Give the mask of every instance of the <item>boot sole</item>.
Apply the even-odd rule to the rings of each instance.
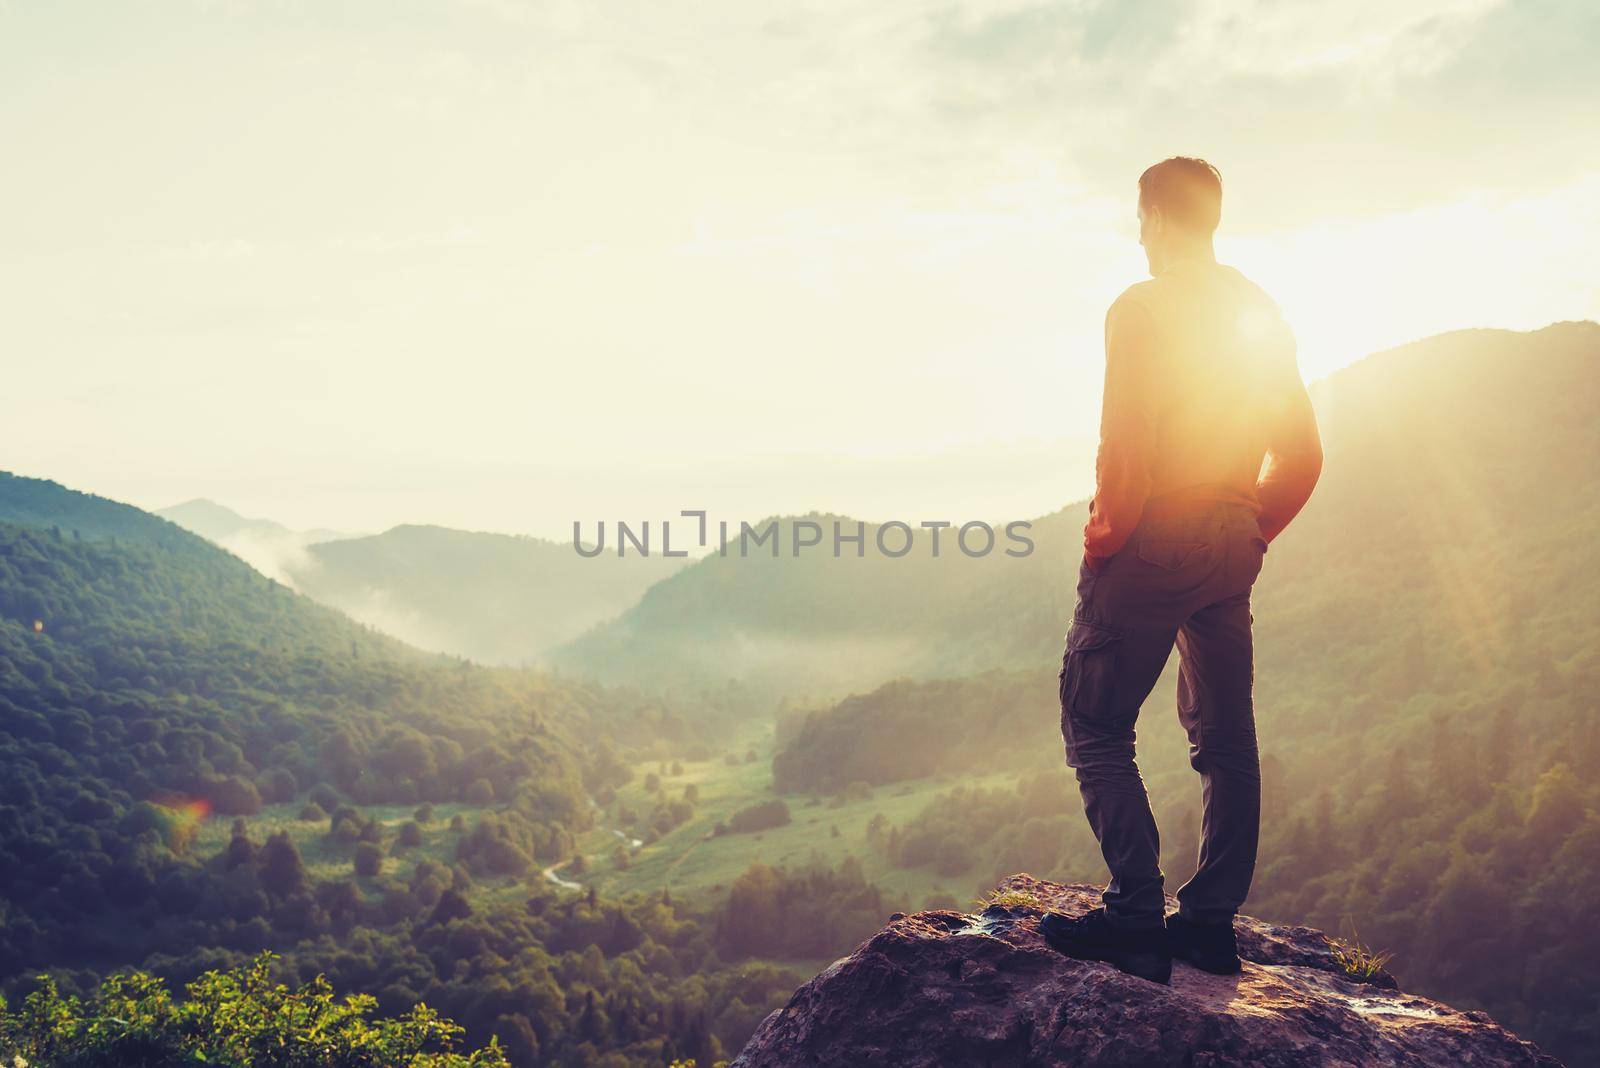
[[[1053,949],[1075,959],[1097,961],[1111,964],[1124,973],[1159,984],[1170,985],[1173,958],[1162,954],[1141,952],[1091,951],[1058,941],[1045,934],[1044,939]]]
[[[1228,961],[1220,961],[1204,958],[1197,954],[1191,954],[1175,950],[1173,955],[1175,959],[1181,960],[1198,969],[1215,975],[1234,975],[1242,973],[1242,964],[1240,958],[1235,957]]]
[[[1125,973],[1150,981],[1170,986],[1173,960],[1171,957],[1145,953],[1126,953],[1110,955],[1103,959]]]

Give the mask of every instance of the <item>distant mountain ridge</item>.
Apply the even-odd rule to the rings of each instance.
[[[492,664],[533,665],[549,650],[629,608],[652,583],[675,572],[684,561],[660,556],[618,558],[614,552],[586,559],[568,545],[528,536],[468,531],[427,524],[403,524],[376,535],[350,535],[326,530],[296,531],[272,520],[250,518],[202,497],[160,511],[160,515],[234,553],[262,572],[348,615],[418,647]]]
[[[243,535],[292,538],[304,545],[357,536],[351,533],[322,528],[296,530],[270,519],[250,518],[207,498],[197,498],[159,510],[154,513],[225,547],[226,543]]]
[[[291,532],[286,526],[270,520],[248,518],[224,506],[205,498],[197,498],[154,512],[216,543],[245,531],[286,535]]]
[[[210,499],[198,498],[157,511],[159,515],[235,554],[262,573],[279,581],[294,585],[293,571],[304,559],[307,547],[314,543],[352,535],[325,529],[295,530],[272,520],[247,517]]]
[[[308,595],[421,647],[443,651],[488,663],[531,664],[540,662],[548,650],[627,609],[654,583],[676,572],[684,561],[660,556],[618,558],[613,552],[585,559],[572,546],[532,537],[465,531],[436,526],[402,525],[378,535],[313,544],[288,570],[293,583]]]

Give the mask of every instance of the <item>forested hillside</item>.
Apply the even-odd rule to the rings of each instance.
[[[1050,581],[1033,586],[1043,575],[1064,583],[1070,571],[1060,550],[1070,518],[1066,513],[1034,522],[1023,534],[1035,543],[1028,556],[1013,556],[1028,547],[1006,537],[1004,517],[974,517],[994,530],[994,550],[977,557],[960,552],[955,529],[941,529],[936,553],[932,531],[913,529],[904,556],[879,553],[880,526],[841,515],[814,513],[796,517],[770,517],[748,524],[754,532],[741,552],[738,523],[731,523],[727,553],[714,553],[649,589],[636,607],[552,654],[555,664],[600,678],[689,688],[733,677],[769,697],[841,694],[867,689],[898,675],[958,675],[1023,660],[1028,618],[1040,622],[1061,606]],[[881,536],[892,553],[907,545],[906,535],[892,528]],[[821,544],[795,552],[798,526],[806,538],[820,530]],[[834,556],[835,524],[843,537],[862,537],[864,551],[847,542]],[[974,551],[985,542],[978,531],[971,540]],[[1030,588],[1027,600],[1014,594]]]
[[[46,968],[68,993],[88,993],[105,970],[141,963],[174,984],[268,948],[283,955],[282,972],[303,982],[324,971],[342,987],[375,994],[384,1014],[404,1014],[420,999],[462,1021],[474,1045],[498,1033],[516,1064],[535,1064],[540,1052],[585,1060],[613,1050],[621,1063],[659,1063],[680,1053],[708,1060],[745,1033],[793,978],[781,971],[725,972],[714,913],[681,910],[662,897],[613,902],[561,893],[539,878],[539,866],[563,860],[596,813],[589,796],[629,777],[611,744],[698,738],[697,727],[651,698],[417,653],[261,576],[227,553],[155,517],[43,482],[0,479],[0,512],[33,524],[0,523],[0,988],[14,999]]]
[[[68,490],[53,481],[20,476],[0,470],[0,522],[57,529],[79,539],[132,541],[149,544],[192,546],[198,541],[177,525],[129,505],[92,494]]]

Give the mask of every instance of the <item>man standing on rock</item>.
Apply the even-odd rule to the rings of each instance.
[[[1153,165],[1139,178],[1140,239],[1153,278],[1130,287],[1110,306],[1105,325],[1106,366],[1096,489],[1086,527],[1075,610],[1066,639],[1059,691],[1067,764],[1075,769],[1085,809],[1111,874],[1100,907],[1077,919],[1048,913],[1040,931],[1054,947],[1074,957],[1103,960],[1149,980],[1169,982],[1173,956],[1224,975],[1240,969],[1232,920],[1247,896],[1256,860],[1260,807],[1260,779],[1252,700],[1253,672],[1250,595],[1269,544],[1303,508],[1320,476],[1323,452],[1312,406],[1298,369],[1293,336],[1271,297],[1233,268],[1217,263],[1211,242],[1221,211],[1221,176],[1204,160],[1178,156]],[[1177,708],[1204,791],[1198,870],[1177,892],[1178,912],[1166,918],[1158,833],[1135,758],[1135,721],[1176,643],[1180,656]]]

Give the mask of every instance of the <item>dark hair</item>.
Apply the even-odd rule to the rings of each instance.
[[[1187,229],[1204,234],[1214,232],[1220,220],[1222,191],[1220,174],[1214,166],[1200,158],[1179,156],[1164,160],[1147,168],[1139,178],[1139,202],[1142,207],[1158,209],[1166,218]]]

